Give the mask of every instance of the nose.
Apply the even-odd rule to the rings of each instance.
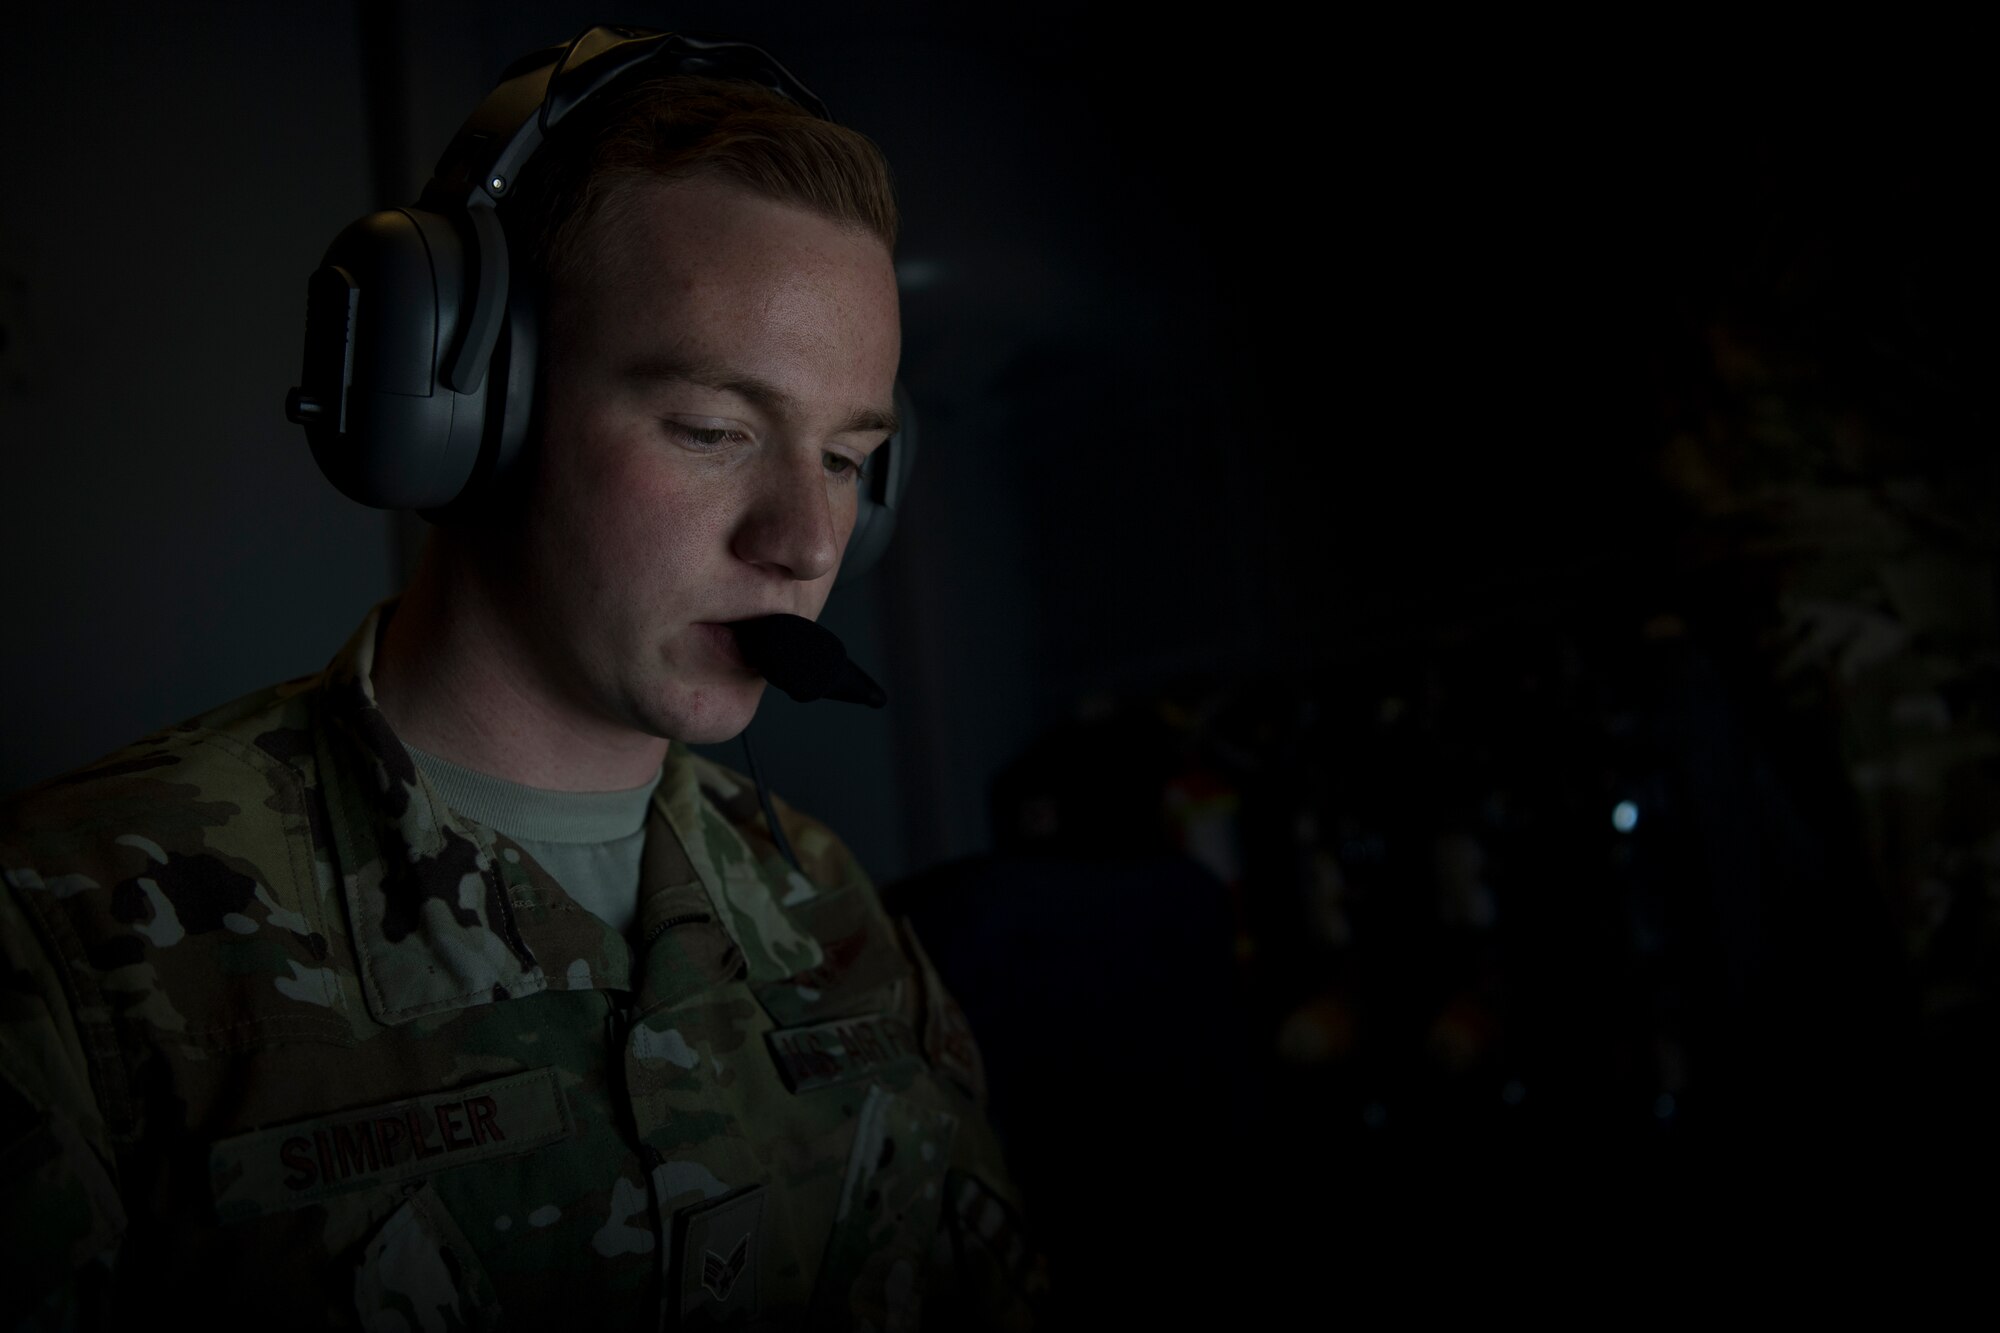
[[[810,581],[824,577],[836,568],[842,551],[841,535],[836,525],[831,488],[817,452],[769,455],[753,470],[752,491],[732,538],[731,551],[745,562],[795,580]]]

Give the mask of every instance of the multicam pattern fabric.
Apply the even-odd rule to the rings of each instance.
[[[1029,1322],[1022,1283],[944,1240],[950,1189],[964,1176],[1011,1196],[998,1148],[975,1092],[965,1087],[962,1019],[930,1012],[949,997],[839,841],[821,825],[778,807],[803,875],[778,856],[747,781],[680,750],[670,757],[648,821],[637,948],[578,905],[516,844],[443,808],[376,707],[369,681],[378,612],[320,677],[272,688],[22,794],[0,809],[0,1134],[10,1249],[0,1302],[12,1320],[124,1324],[180,1306],[325,1327],[506,1327],[586,1315],[604,1326],[915,1327],[924,1308],[1010,1327]],[[863,1054],[871,1033],[947,1034],[959,1045],[913,1058],[844,1058],[792,1091],[779,1060],[786,1029],[825,1030],[846,1019]]]

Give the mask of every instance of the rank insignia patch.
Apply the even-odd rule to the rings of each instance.
[[[755,1186],[685,1213],[679,1248],[681,1316],[685,1319],[701,1309],[698,1322],[724,1323],[757,1316],[760,1304],[758,1270],[762,1240],[765,1187]]]
[[[726,1260],[712,1250],[705,1251],[703,1262],[703,1286],[719,1301],[727,1301],[737,1279],[741,1275],[748,1258],[750,1240],[747,1235],[737,1242],[734,1252]]]

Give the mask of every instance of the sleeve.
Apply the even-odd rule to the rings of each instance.
[[[109,1271],[126,1226],[104,1120],[91,1086],[88,1063],[62,981],[61,964],[52,958],[17,894],[47,891],[33,871],[17,869],[10,857],[0,893],[0,1228],[8,1238],[0,1256],[0,1318],[10,1327],[92,1327],[94,1310],[108,1293]]]

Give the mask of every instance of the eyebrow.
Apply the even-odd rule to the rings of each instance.
[[[765,410],[782,411],[798,408],[797,397],[763,378],[737,373],[713,364],[667,360],[649,360],[635,363],[625,372],[632,379],[680,382],[736,395]],[[834,433],[839,434],[880,431],[892,436],[900,430],[901,422],[895,411],[864,407],[852,410]]]

